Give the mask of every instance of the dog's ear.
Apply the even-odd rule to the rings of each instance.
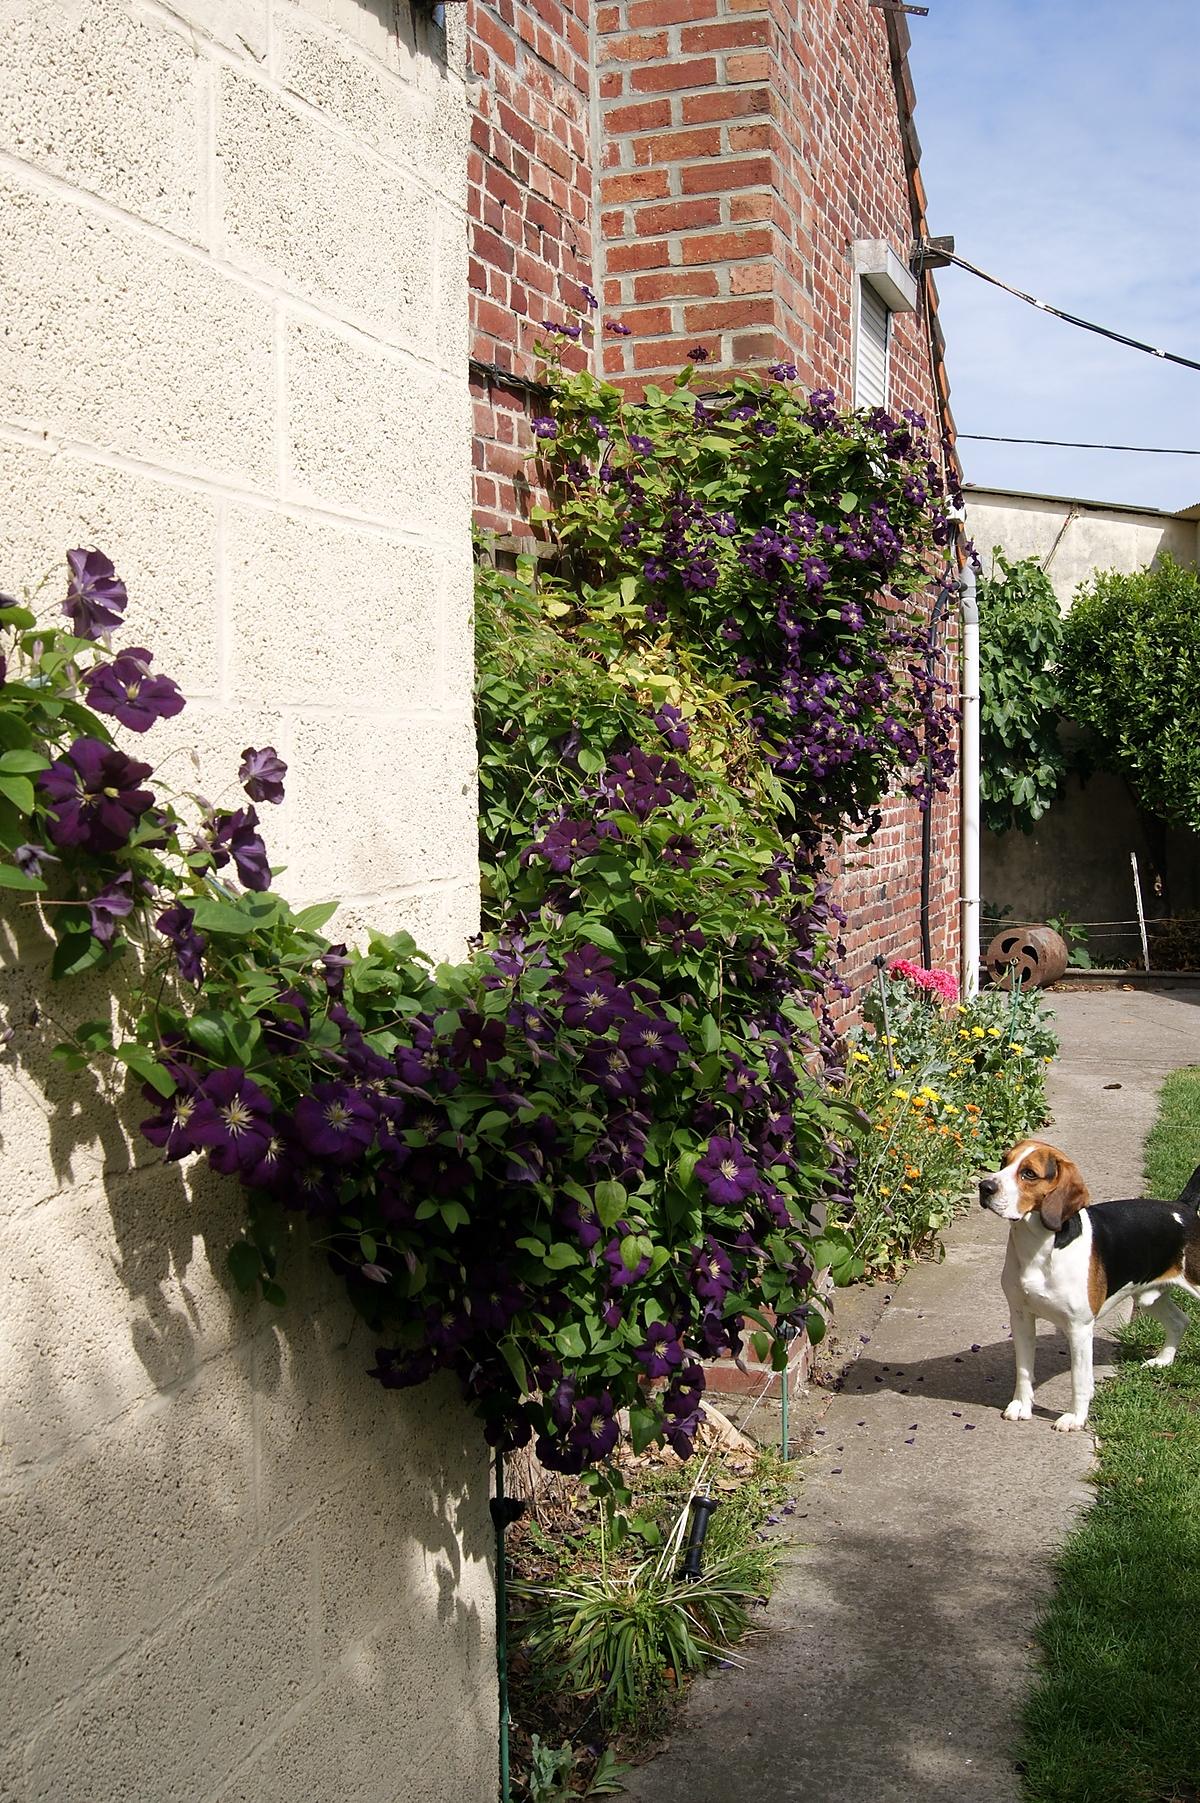
[[[1051,1161],[1053,1169],[1046,1174],[1053,1179],[1053,1188],[1040,1200],[1039,1209],[1045,1226],[1053,1232],[1058,1233],[1066,1223],[1090,1203],[1090,1194],[1076,1165],[1071,1160],[1060,1157]]]

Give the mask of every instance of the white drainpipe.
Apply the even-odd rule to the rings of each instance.
[[[964,997],[976,995],[979,987],[981,903],[980,890],[980,674],[979,619],[975,572],[969,559],[964,564],[959,577],[962,636],[961,747],[961,786],[962,808],[961,831],[961,986]]]

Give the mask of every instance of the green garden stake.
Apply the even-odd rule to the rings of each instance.
[[[894,1080],[897,1074],[892,1048],[885,975],[886,961],[882,955],[877,955],[872,961],[876,969],[883,1025],[884,1046],[889,1079]]]
[[[781,1457],[786,1463],[790,1456],[789,1425],[789,1368],[787,1362],[781,1374]],[[778,1321],[775,1327],[775,1336],[787,1348],[798,1335],[799,1330],[795,1324],[789,1321]]]
[[[511,1803],[510,1772],[510,1722],[508,1689],[507,1638],[506,1528],[523,1515],[525,1504],[520,1499],[508,1499],[505,1494],[503,1453],[498,1449],[495,1456],[495,1492],[489,1505],[496,1535],[496,1576],[495,1580],[497,1665],[499,1694],[499,1803]]]

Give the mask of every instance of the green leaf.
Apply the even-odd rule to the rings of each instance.
[[[200,932],[232,935],[247,935],[256,930],[259,923],[240,907],[231,902],[204,897],[197,899],[193,906],[194,926]]]
[[[506,1337],[498,1342],[497,1348],[504,1359],[513,1377],[519,1395],[527,1395],[532,1388],[527,1365],[519,1347],[511,1337]]]
[[[583,1262],[581,1254],[571,1246],[563,1242],[555,1242],[544,1252],[544,1262],[549,1269],[557,1271],[570,1268],[579,1265]]]
[[[656,1438],[661,1430],[661,1417],[656,1410],[647,1407],[631,1406],[629,1413],[630,1431],[634,1453],[640,1456]]]
[[[31,814],[35,806],[35,794],[32,783],[25,776],[0,774],[0,794],[7,798],[24,814]]]
[[[241,1240],[229,1248],[227,1262],[237,1288],[244,1294],[253,1293],[257,1288],[262,1267],[261,1254],[256,1246],[248,1240]]]
[[[623,949],[621,942],[610,929],[597,922],[584,920],[579,929],[582,937],[600,948],[620,953]]]
[[[42,892],[47,888],[44,879],[33,877],[13,866],[0,864],[0,887],[27,892]]]
[[[186,1025],[187,1035],[202,1052],[216,1062],[224,1061],[228,1052],[224,1018],[208,1012],[200,1012],[190,1017]]]
[[[627,1192],[623,1184],[615,1180],[604,1180],[596,1184],[594,1192],[595,1210],[601,1225],[607,1229],[613,1228],[624,1212],[627,1204]]]
[[[114,1056],[131,1071],[166,1099],[174,1094],[177,1086],[169,1071],[144,1047],[133,1042],[127,1042],[115,1048]]]
[[[0,754],[0,774],[11,775],[28,775],[50,768],[50,760],[35,751],[26,749],[13,749]]]
[[[568,1324],[554,1335],[555,1344],[564,1357],[575,1359],[583,1359],[587,1354],[580,1328],[574,1324]]]
[[[319,933],[332,917],[340,904],[336,900],[307,906],[293,915],[293,925],[303,932]]]

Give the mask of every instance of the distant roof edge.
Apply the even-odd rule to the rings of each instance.
[[[1185,520],[1200,520],[1200,503],[1177,510],[1145,504],[1137,504],[1051,493],[1039,490],[1012,489],[985,483],[964,483],[964,492],[969,500],[972,495],[991,494],[1017,499],[1039,500],[1097,510],[1144,514],[1156,514],[1161,517]]]

